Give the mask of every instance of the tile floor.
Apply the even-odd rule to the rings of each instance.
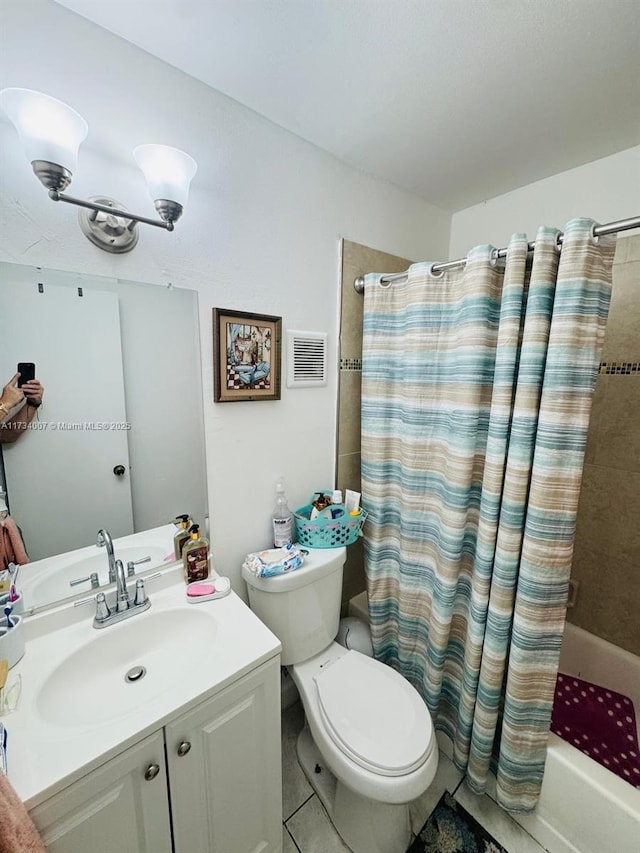
[[[283,805],[283,853],[351,853],[334,829],[323,807],[307,781],[297,761],[296,738],[304,723],[303,709],[299,701],[282,712]],[[426,793],[411,805],[412,829],[417,833],[437,804],[443,792],[447,790],[511,853],[544,853],[544,849],[487,796],[480,797],[472,793],[462,781],[462,775],[445,756],[441,755],[436,778]]]

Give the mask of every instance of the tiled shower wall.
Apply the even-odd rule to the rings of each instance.
[[[355,278],[370,272],[398,272],[406,270],[410,264],[409,260],[371,249],[343,239],[342,254],[342,291],[340,337],[340,373],[338,407],[337,487],[343,490],[347,488],[360,492],[360,416],[363,296],[356,293],[353,284]],[[365,581],[362,540],[348,547],[343,586],[343,611],[350,598],[365,589]]]
[[[568,609],[568,620],[634,653],[640,652],[640,236],[619,239],[614,263],[612,300],[590,425],[578,517],[572,576],[579,583],[575,608]],[[374,271],[396,272],[406,269],[410,262],[345,240],[343,244],[340,390],[338,404],[338,487],[360,490],[360,395],[363,298],[355,293],[352,281],[359,275]],[[343,591],[343,603],[365,588],[362,548],[359,542],[349,548]]]
[[[597,380],[587,445],[574,552],[572,579],[578,582],[576,606],[566,612],[570,622],[636,654],[640,654],[640,236],[619,237],[614,263],[612,298],[599,375]]]

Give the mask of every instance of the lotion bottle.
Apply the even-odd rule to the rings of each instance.
[[[193,524],[189,529],[190,538],[183,548],[182,554],[185,583],[189,584],[198,581],[203,581],[207,579],[209,575],[209,541],[199,535],[199,525]]]

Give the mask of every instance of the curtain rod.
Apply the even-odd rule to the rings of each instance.
[[[640,216],[639,216],[593,227],[593,235],[596,237],[618,232],[640,228]],[[437,273],[465,265],[467,260],[465,257],[452,261],[432,265],[432,272]],[[382,275],[380,279],[381,283],[389,283],[406,280],[408,272]],[[360,276],[354,280],[354,290],[360,294],[364,294],[364,277]],[[497,258],[507,257],[507,248],[500,248],[496,254]],[[528,242],[528,251],[533,251],[536,242]],[[563,234],[559,233],[557,240],[560,245],[563,241]]]

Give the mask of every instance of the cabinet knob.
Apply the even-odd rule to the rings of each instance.
[[[144,778],[148,781],[152,780],[160,773],[160,768],[158,764],[152,763],[147,768],[144,774]]]
[[[186,755],[190,751],[191,747],[191,742],[184,741],[177,747],[177,752],[178,756],[182,757]]]

